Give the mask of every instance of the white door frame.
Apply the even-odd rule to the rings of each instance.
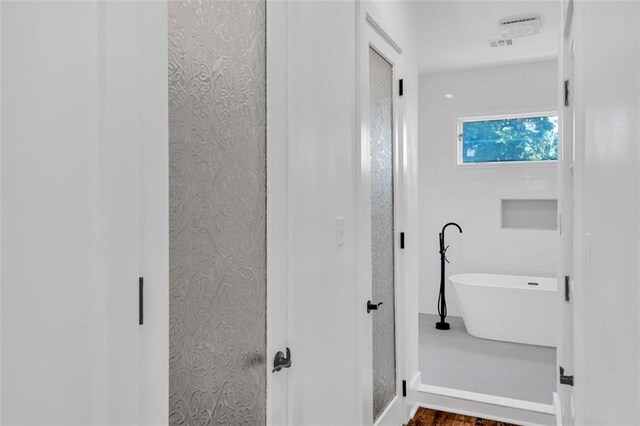
[[[291,406],[288,402],[288,380],[289,372],[286,368],[278,372],[272,372],[274,355],[279,351],[285,351],[289,344],[289,235],[288,180],[288,57],[288,1],[266,0],[267,23],[266,48],[267,88],[266,102],[267,106],[267,281],[267,345],[265,365],[267,378],[267,425],[289,425]]]
[[[374,424],[379,425],[397,425],[403,423],[402,380],[404,376],[404,363],[405,325],[403,321],[404,303],[404,257],[399,242],[399,236],[406,224],[406,204],[404,174],[405,161],[404,104],[398,93],[398,79],[404,72],[400,58],[402,50],[375,18],[367,13],[365,6],[362,2],[356,2],[356,78],[357,98],[356,113],[359,121],[356,128],[357,188],[357,264],[359,340],[359,376],[362,425],[373,425],[372,338],[372,316],[366,312],[366,301],[371,299],[371,194],[369,130],[369,47],[373,48],[393,66],[393,132],[394,228],[395,319],[396,357],[396,396]]]
[[[560,13],[561,30],[559,36],[560,53],[559,58],[559,123],[560,127],[559,150],[559,166],[558,170],[560,210],[559,220],[560,230],[560,261],[558,267],[558,315],[559,327],[557,359],[557,367],[563,367],[566,375],[574,375],[574,337],[575,311],[574,307],[576,294],[575,289],[576,272],[575,267],[575,219],[577,196],[576,187],[580,164],[576,164],[574,119],[575,115],[575,100],[573,96],[575,86],[573,36],[572,22],[573,18],[573,0],[563,0]],[[573,389],[571,386],[559,384],[559,371],[557,371],[557,387],[556,412],[558,424],[574,425]],[[565,80],[569,80],[569,106],[565,106]],[[569,303],[565,299],[565,277],[569,277]]]

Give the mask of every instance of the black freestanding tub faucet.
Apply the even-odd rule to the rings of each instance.
[[[439,251],[441,259],[441,277],[438,301],[438,313],[440,317],[440,321],[436,323],[436,329],[441,330],[446,330],[450,329],[450,324],[445,321],[447,314],[447,309],[445,293],[445,263],[450,263],[446,257],[446,252],[449,246],[445,246],[445,231],[448,226],[456,226],[461,234],[462,233],[462,229],[457,223],[451,222],[444,225],[444,226],[439,234]]]

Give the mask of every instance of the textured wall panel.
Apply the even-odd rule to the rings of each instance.
[[[394,300],[394,223],[393,166],[393,144],[392,65],[374,50],[370,49],[369,62],[370,84],[370,129],[371,163],[371,211],[372,241],[372,296],[374,302],[384,302],[379,310],[373,312],[373,398],[374,418],[376,420],[396,394],[395,325]]]
[[[170,195],[170,410],[169,423],[173,425],[246,424],[264,424],[266,408],[266,377],[265,368],[266,334],[266,125],[265,1],[169,1],[169,65]]]

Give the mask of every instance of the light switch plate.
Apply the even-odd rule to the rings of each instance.
[[[345,238],[344,219],[343,217],[337,217],[336,220],[336,246],[340,247],[344,245]]]

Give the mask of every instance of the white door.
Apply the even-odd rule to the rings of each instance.
[[[575,201],[576,195],[574,182],[575,170],[575,142],[574,137],[575,119],[574,100],[572,91],[575,84],[574,63],[573,32],[571,26],[573,5],[568,0],[564,5],[563,13],[564,17],[561,64],[562,75],[561,84],[562,146],[560,166],[561,197],[562,201],[561,212],[561,257],[559,278],[560,334],[558,349],[558,394],[560,399],[562,412],[562,423],[568,425],[574,425],[573,404],[574,341],[573,322],[574,314],[573,303],[575,283],[574,278]]]
[[[266,24],[268,29],[266,41],[267,51],[266,63],[267,71],[267,249],[267,424],[275,426],[291,424],[289,412],[291,411],[288,399],[291,368],[296,368],[295,348],[291,347],[289,332],[290,302],[289,295],[289,235],[287,145],[287,119],[287,70],[288,66],[287,49],[287,1],[266,1]],[[290,351],[291,363],[289,367],[274,371],[274,362],[276,355],[280,352],[286,356],[288,347]]]
[[[168,2],[169,172],[170,344],[169,367],[169,423],[264,424],[287,424],[287,376],[296,350],[288,351],[287,324],[288,318],[286,125],[284,84],[286,33],[278,30],[284,21],[283,4],[261,2]]]
[[[396,68],[401,50],[372,16],[362,12],[357,16],[361,21],[362,38],[359,45],[362,132],[360,142],[360,160],[363,165],[360,171],[359,193],[360,211],[359,243],[361,311],[364,338],[362,362],[363,368],[363,416],[365,424],[402,424],[402,409],[403,405],[401,389],[402,359],[400,355],[402,330],[397,327],[402,286],[401,232],[403,207],[401,172],[403,150],[401,124],[403,118],[401,109],[399,76]]]

